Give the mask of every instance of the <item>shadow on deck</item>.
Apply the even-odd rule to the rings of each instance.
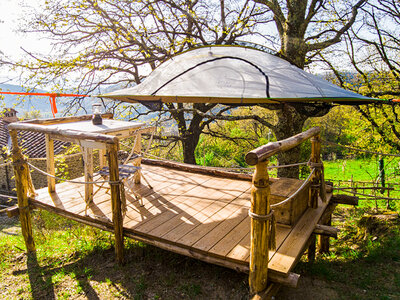
[[[150,189],[147,185],[141,184],[131,186],[143,199],[139,201],[126,189],[127,210],[124,219],[124,235],[164,249],[243,272],[248,272],[250,248],[250,219],[247,214],[250,204],[250,196],[251,182],[191,173],[162,167],[143,165],[143,172],[154,188]],[[84,184],[61,183],[56,185],[56,193],[49,194],[46,187],[37,191],[38,195],[32,202],[35,206],[104,230],[113,231],[111,204],[109,191],[104,188],[95,187],[94,200],[85,213]],[[328,204],[320,202],[317,209],[308,208],[294,226],[277,225],[276,236],[277,251],[270,251],[269,271],[271,276],[287,277],[303,253],[307,243],[318,221]]]

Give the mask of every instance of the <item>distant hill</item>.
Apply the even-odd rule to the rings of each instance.
[[[3,95],[4,99],[0,100],[0,101],[4,102],[5,107],[14,107],[18,112],[20,117],[26,112],[36,110],[40,111],[41,117],[48,117],[52,116],[48,97],[30,96],[8,95]],[[8,92],[26,92],[26,89],[20,86],[11,84],[0,84],[1,91]],[[38,89],[30,92],[46,93],[49,91]]]
[[[25,112],[40,111],[40,118],[51,118],[53,117],[49,100],[49,97],[45,96],[31,96],[9,95],[0,95],[5,97],[0,99],[0,103],[3,102],[5,107],[10,108],[15,108],[18,112],[18,117],[22,117]],[[26,92],[26,89],[20,86],[11,84],[0,84],[1,91],[8,92]],[[64,97],[58,97],[57,100],[57,107],[59,112],[57,116],[62,116],[62,111],[65,106],[66,102],[72,98]],[[93,98],[87,98],[83,104],[89,114],[91,111],[91,107]],[[122,87],[114,86],[102,91],[104,93],[119,89]],[[42,90],[40,89],[36,89],[29,92],[44,93],[48,93],[49,91]],[[147,111],[146,107],[139,105],[138,109],[141,113]],[[151,115],[140,118],[144,121],[150,120],[150,119],[155,116]],[[78,114],[84,114],[84,111],[82,111]],[[0,109],[3,107],[1,104]],[[125,105],[130,105],[126,103]]]

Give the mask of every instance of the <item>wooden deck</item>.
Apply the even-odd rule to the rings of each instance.
[[[248,216],[251,182],[191,173],[161,167],[144,165],[143,172],[154,188],[153,190],[143,184],[131,186],[143,197],[143,205],[126,189],[127,211],[124,221],[124,235],[175,252],[242,271],[248,272],[250,240],[250,220]],[[38,196],[32,202],[36,207],[47,209],[84,223],[95,221],[97,227],[112,231],[110,194],[104,189],[94,188],[95,197],[85,217],[84,184],[61,183],[56,185],[56,193],[49,194],[47,188],[37,190]],[[307,209],[294,228],[277,224],[277,250],[270,253],[269,270],[280,276],[287,276],[301,256],[315,226],[326,207],[327,203],[320,202],[317,209]]]

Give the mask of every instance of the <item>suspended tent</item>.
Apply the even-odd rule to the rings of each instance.
[[[283,59],[261,50],[240,46],[215,45],[193,49],[175,56],[162,64],[156,69],[140,84],[132,88],[124,89],[105,94],[99,96],[125,102],[140,103],[150,106],[160,107],[162,103],[210,103],[233,104],[254,104],[287,102],[308,103],[322,103],[363,104],[382,100],[370,98],[343,89],[329,82],[302,70]]]

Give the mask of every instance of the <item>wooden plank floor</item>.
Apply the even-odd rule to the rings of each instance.
[[[124,220],[124,234],[155,245],[162,248],[241,270],[248,269],[250,241],[250,220],[248,216],[251,183],[247,181],[235,180],[185,172],[161,167],[144,165],[143,173],[155,189],[150,189],[146,184],[135,185],[131,183],[130,187],[143,197],[142,201],[138,201],[126,186],[127,211]],[[56,185],[56,193],[49,194],[46,187],[37,191],[38,195],[34,201],[40,208],[54,207],[67,212],[76,219],[90,217],[111,230],[111,206],[110,195],[107,189],[94,187],[95,194],[93,202],[85,214],[84,188],[82,184],[61,183]],[[276,235],[277,241],[277,250],[270,253],[270,269],[281,275],[287,275],[292,269],[301,255],[308,240],[327,204],[321,202],[318,209],[308,209],[292,229],[287,226],[277,225]]]

